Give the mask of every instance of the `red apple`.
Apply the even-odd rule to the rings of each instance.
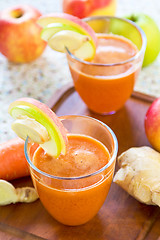
[[[63,10],[66,14],[67,13],[71,14],[80,18],[84,18],[89,16],[98,15],[114,15],[116,10],[116,0],[63,0]]]
[[[159,98],[153,102],[149,108],[146,114],[145,119],[145,129],[147,137],[152,146],[158,151],[160,152],[160,98]]]
[[[25,5],[21,5],[6,9],[0,12],[0,52],[10,60],[10,61],[18,63],[24,63],[32,61],[39,57],[42,53],[46,45],[46,43],[41,39],[40,34],[42,28],[38,25],[36,21],[42,15],[39,11],[31,6]]]

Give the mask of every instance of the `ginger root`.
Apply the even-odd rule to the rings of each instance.
[[[13,203],[21,202],[25,202],[27,203],[32,202],[38,199],[38,195],[36,191],[33,187],[28,187],[16,188],[10,183],[4,180],[0,180],[0,205],[7,205]]]
[[[123,188],[125,190],[132,196],[141,202],[150,205],[156,205],[160,206],[160,153],[156,152],[156,151],[149,147],[134,147],[136,148],[131,148],[119,156],[118,161],[120,168],[115,175],[113,181]]]

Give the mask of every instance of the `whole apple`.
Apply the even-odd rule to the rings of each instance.
[[[89,16],[98,15],[114,15],[116,11],[116,0],[63,0],[63,12],[68,13],[72,15],[76,16],[80,18],[84,18]]]
[[[21,5],[6,9],[0,12],[0,52],[5,56],[11,61],[17,63],[26,63],[34,60],[40,56],[45,49],[46,43],[42,40],[40,36],[41,28],[36,22],[41,15],[39,11],[33,7],[28,5]]]
[[[157,57],[160,51],[160,31],[157,25],[154,20],[150,17],[144,14],[133,14],[129,16],[127,16],[127,19],[129,19],[134,22],[142,28],[146,35],[147,39],[147,44],[144,59],[143,63],[143,67],[144,67],[152,63]]]
[[[150,143],[156,150],[160,152],[160,98],[158,98],[152,103],[147,112],[145,118],[145,129],[146,135]]]

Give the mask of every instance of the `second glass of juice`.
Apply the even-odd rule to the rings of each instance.
[[[42,203],[49,213],[58,221],[66,225],[71,225],[71,226],[84,224],[93,218],[97,213],[103,204],[109,191],[113,176],[118,148],[118,145],[116,137],[112,130],[105,124],[93,118],[82,116],[77,116],[65,116],[60,118],[68,133],[68,139],[69,141],[66,155],[61,155],[57,158],[54,158],[47,155],[42,148],[30,143],[26,139],[25,148],[25,153],[28,161],[33,182]]]
[[[96,33],[98,39],[97,44],[96,54],[94,58],[91,62],[81,60],[76,57],[67,50],[67,57],[70,70],[73,80],[75,88],[84,102],[85,102],[89,109],[100,114],[110,114],[115,112],[121,108],[129,97],[131,96],[137,77],[142,65],[146,46],[146,37],[144,33],[137,25],[130,21],[122,18],[101,16],[103,17],[92,17],[84,19],[93,29]]]

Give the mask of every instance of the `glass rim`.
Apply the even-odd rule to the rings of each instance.
[[[122,20],[122,21],[130,23],[131,25],[135,27],[140,34],[142,41],[142,45],[140,50],[132,57],[127,60],[121,62],[108,64],[100,63],[94,63],[83,60],[77,57],[73,54],[71,53],[67,47],[65,48],[68,55],[73,59],[80,63],[92,66],[107,67],[117,66],[125,64],[137,59],[143,52],[143,51],[145,52],[146,47],[147,43],[147,39],[145,34],[143,30],[136,24],[132,21],[131,20],[119,17],[111,16],[90,16],[92,17],[83,18],[82,20],[86,22],[86,21],[100,19],[115,19]]]
[[[92,120],[99,123],[100,124],[110,133],[113,139],[114,146],[113,150],[113,154],[108,163],[98,170],[92,173],[85,175],[84,175],[77,177],[61,177],[52,175],[42,171],[37,168],[32,162],[29,157],[27,150],[28,143],[29,137],[26,138],[24,146],[24,150],[25,156],[27,160],[27,161],[32,168],[37,172],[47,177],[52,179],[65,180],[77,180],[91,177],[98,174],[102,172],[106,169],[113,163],[117,156],[118,150],[118,142],[116,136],[110,127],[101,121],[92,117],[80,115],[67,115],[65,116],[59,116],[60,120],[64,120],[67,118],[75,118],[79,117]]]

